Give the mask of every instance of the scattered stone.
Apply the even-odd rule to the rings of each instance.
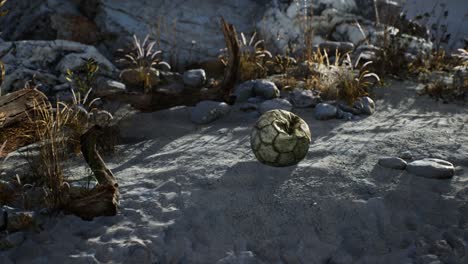
[[[308,151],[311,140],[310,130],[306,122],[296,115],[290,112],[282,110],[273,110],[267,112],[260,117],[257,122],[251,133],[250,141],[253,152],[259,161],[267,165],[278,167],[290,166],[296,164],[305,157]]]
[[[413,155],[411,151],[403,151],[405,152],[401,153],[400,158],[406,160],[411,160],[413,159]]]
[[[65,83],[63,84],[54,86],[52,89],[55,93],[56,92],[65,91],[70,89],[71,88],[69,83]]]
[[[335,118],[337,115],[337,109],[335,106],[325,103],[319,103],[315,108],[314,115],[316,119],[321,120],[327,120]]]
[[[267,101],[262,97],[256,96],[258,97],[252,97],[247,100],[248,103],[256,104],[263,103],[265,101]]]
[[[115,92],[122,91],[126,90],[126,85],[120,82],[104,77],[98,77],[96,81],[95,91],[110,93]]]
[[[348,104],[343,103],[339,103],[338,106],[338,108],[345,112],[348,112],[353,114],[354,115],[358,115],[360,114],[360,110],[357,109],[347,105]]]
[[[258,109],[258,108],[257,104],[249,103],[242,103],[240,106],[240,110],[244,112],[255,111],[259,110]]]
[[[223,117],[229,113],[231,108],[230,106],[223,102],[209,101],[201,101],[190,111],[191,121],[197,124],[207,124],[212,122],[218,119]]]
[[[354,115],[352,113],[348,112],[346,112],[338,108],[337,110],[337,114],[336,118],[341,119],[343,119],[347,121],[350,121],[354,119]]]
[[[175,83],[171,83],[160,85],[158,85],[155,90],[158,92],[160,92],[166,94],[170,94],[175,96],[179,96],[180,95],[184,92],[185,88],[184,84],[179,82],[173,82]]]
[[[234,93],[236,97],[236,102],[244,102],[253,97],[261,97],[265,99],[271,99],[279,97],[280,93],[279,89],[277,87],[273,82],[265,80],[253,80],[247,81],[237,86]]]
[[[133,69],[126,69],[122,70],[120,74],[120,78],[125,84],[133,86],[142,86],[144,83],[145,79],[145,75],[146,74],[142,73],[143,69],[135,69],[131,68]],[[159,71],[155,69],[151,68],[148,73],[149,75],[150,86],[156,86],[159,82],[160,81],[159,76]]]
[[[360,97],[362,98],[358,98],[354,104],[354,108],[358,109],[362,114],[368,115],[372,115],[375,111],[375,104],[373,100],[369,97]]]
[[[293,91],[289,93],[289,100],[293,105],[294,107],[301,108],[314,107],[322,101],[318,93],[311,90],[294,89]]]
[[[427,159],[418,160],[408,163],[406,170],[411,173],[417,176],[428,178],[437,179],[448,179],[454,176],[455,170],[453,164],[447,161],[439,159],[429,158],[425,158]]]
[[[276,99],[268,100],[259,105],[259,111],[262,115],[263,114],[271,110],[275,110],[278,109],[287,111],[291,111],[292,110],[292,106],[290,102],[288,100],[280,98],[274,98]]]
[[[442,264],[437,256],[432,254],[425,254],[427,255],[423,255],[417,258],[415,263],[420,264]]]
[[[20,245],[26,238],[25,233],[21,232],[18,232],[11,234],[6,237],[6,242],[12,247],[16,247]]]
[[[183,76],[183,80],[185,85],[192,87],[196,87],[196,88],[200,87],[204,85],[207,79],[205,71],[202,69],[192,69],[194,70],[189,70],[184,73]]]
[[[403,170],[406,168],[407,164],[407,162],[400,158],[394,157],[385,157],[379,159],[378,164],[383,167],[393,169],[399,170]]]
[[[255,96],[259,96],[264,98],[267,99],[271,99],[279,97],[280,92],[276,85],[273,82],[265,80],[256,80],[253,89]]]

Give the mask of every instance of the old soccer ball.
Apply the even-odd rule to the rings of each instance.
[[[252,149],[257,159],[264,164],[277,167],[284,167],[296,164],[304,158],[308,151],[311,140],[311,136],[309,128],[306,122],[296,115],[290,112],[282,110],[272,110],[263,114],[258,120],[252,130],[250,140]]]

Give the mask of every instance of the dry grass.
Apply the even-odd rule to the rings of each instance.
[[[37,180],[43,183],[46,188],[47,197],[45,199],[49,207],[55,209],[59,208],[62,202],[65,179],[64,172],[64,162],[67,158],[66,128],[72,121],[72,119],[76,118],[76,114],[71,111],[69,107],[61,103],[57,103],[55,112],[50,103],[41,103],[34,101],[34,119],[29,119],[34,125],[34,132],[33,136],[38,140],[40,145],[39,150],[39,162],[35,162],[33,169],[33,173]]]
[[[238,80],[245,81],[255,79],[263,78],[267,76],[267,71],[266,64],[267,60],[272,58],[271,54],[264,46],[264,40],[256,40],[257,34],[256,32],[248,39],[246,38],[244,33],[240,33],[240,62],[238,74]],[[220,58],[224,61],[226,61],[225,58]]]

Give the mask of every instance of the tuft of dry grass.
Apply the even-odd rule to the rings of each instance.
[[[31,118],[30,121],[34,126],[33,136],[40,142],[39,153],[39,157],[40,161],[34,164],[33,172],[38,181],[43,183],[47,194],[45,199],[49,207],[57,210],[61,205],[63,201],[63,193],[65,180],[64,171],[64,162],[67,158],[66,128],[76,116],[67,105],[61,103],[57,103],[55,112],[49,102],[45,103],[34,101],[34,119]]]

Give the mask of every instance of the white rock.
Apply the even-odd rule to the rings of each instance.
[[[204,85],[206,81],[206,74],[204,70],[202,69],[196,69],[192,70],[189,70],[184,73],[183,78],[184,84],[191,87],[200,87]]]
[[[407,164],[407,162],[400,158],[394,157],[385,157],[379,159],[378,164],[384,167],[392,169],[403,170],[406,168]]]
[[[190,110],[191,121],[197,124],[207,124],[212,122],[226,115],[230,112],[231,107],[224,102],[208,101],[203,101],[198,103],[195,107]]]
[[[406,170],[411,173],[417,176],[428,178],[439,179],[447,179],[453,177],[454,173],[455,173],[455,169],[452,163],[440,159],[426,158],[427,159],[418,160],[408,163]]]

